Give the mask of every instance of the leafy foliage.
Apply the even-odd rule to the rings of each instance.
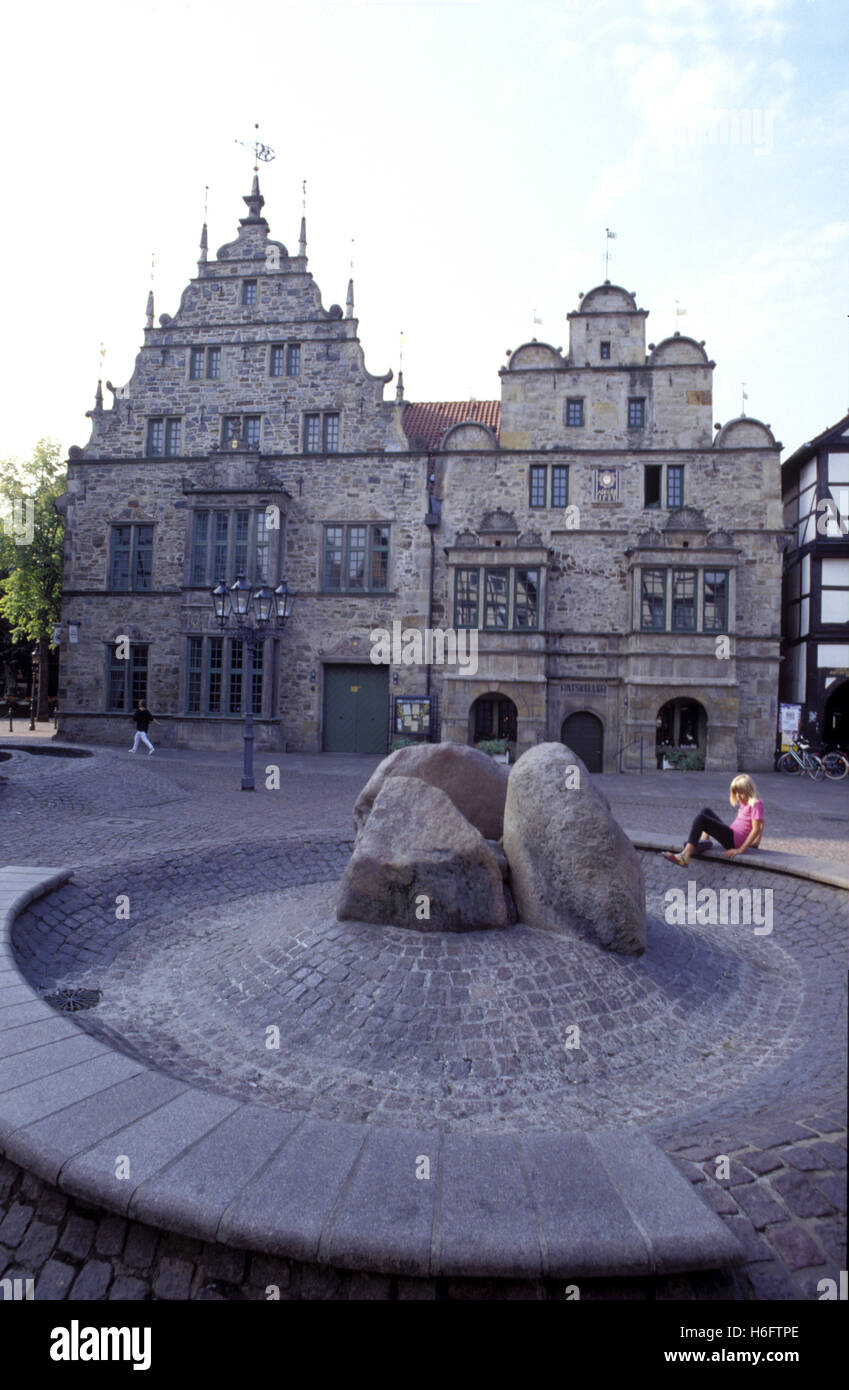
[[[4,596],[0,600],[0,616],[7,624],[13,640],[37,642],[52,638],[52,627],[60,618],[64,535],[64,520],[53,504],[65,490],[66,478],[62,464],[62,450],[56,441],[40,440],[31,458],[25,462],[0,461],[0,510],[4,519],[0,536],[0,587]],[[31,498],[32,538],[16,537],[12,523],[13,506],[19,523],[27,514],[26,500]]]

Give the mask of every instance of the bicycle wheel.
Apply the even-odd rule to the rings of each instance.
[[[849,761],[841,753],[835,751],[824,754],[822,761],[826,777],[835,780],[843,779],[849,772]]]
[[[805,756],[805,770],[812,779],[816,781],[820,781],[824,779],[825,773],[822,761],[819,757],[808,752]]]
[[[799,764],[790,752],[785,752],[779,758],[776,765],[776,770],[787,775],[794,776],[800,776],[802,769]]]

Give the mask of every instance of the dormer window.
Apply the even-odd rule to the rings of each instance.
[[[244,307],[254,307],[257,303],[257,280],[251,279],[242,281],[242,291],[241,302]]]
[[[611,345],[610,341],[602,341],[600,344],[600,356],[601,360],[610,360],[611,356]]]

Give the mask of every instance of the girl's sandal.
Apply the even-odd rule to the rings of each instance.
[[[663,857],[672,862],[682,867],[688,867],[688,861],[680,854],[669,852],[663,852]]]

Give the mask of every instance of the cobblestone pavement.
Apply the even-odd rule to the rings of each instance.
[[[643,854],[650,918],[646,953],[638,958],[599,953],[597,947],[518,926],[504,932],[434,935],[335,921],[335,891],[350,845],[300,844],[178,856],[133,870],[86,873],[21,914],[14,936],[18,958],[35,988],[77,987],[103,990],[103,1003],[78,1017],[78,1024],[164,1070],[244,1099],[257,1098],[326,1119],[373,1120],[465,1129],[583,1129],[682,1114],[755,1081],[763,1089],[766,1062],[775,1098],[798,1080],[795,1058],[803,1045],[820,1056],[816,1086],[832,1095],[839,1082],[841,1021],[842,892],[799,880],[759,874],[758,891],[773,893],[773,931],[760,937],[752,926],[670,926],[663,920],[664,892],[677,871],[657,855]],[[688,877],[700,888],[721,885],[728,872],[721,864],[703,863]],[[128,898],[129,921],[115,919],[119,896]]]
[[[283,792],[239,793],[237,758],[164,752],[159,762],[101,749],[86,761],[19,755],[0,767],[0,800],[7,818],[6,862],[77,865],[74,882],[31,907],[19,921],[15,943],[29,979],[45,989],[74,982],[104,989],[102,1004],[76,1021],[170,1071],[235,1095],[312,1109],[315,1115],[493,1128],[639,1123],[671,1154],[742,1241],[750,1258],[743,1271],[660,1280],[592,1281],[582,1298],[817,1298],[816,1283],[845,1267],[845,1124],[842,1065],[845,894],[804,880],[753,873],[757,888],[773,890],[773,932],[756,936],[752,926],[670,927],[663,920],[664,893],[672,886],[724,884],[724,865],[703,862],[684,875],[655,855],[643,855],[651,913],[648,951],[639,959],[608,957],[526,929],[443,938],[334,922],[331,895],[349,853],[352,802],[377,760],[278,757]],[[402,1280],[348,1274],[210,1247],[87,1208],[0,1159],[0,1277],[34,1277],[41,1298],[265,1298],[268,1284],[288,1298],[560,1298],[564,1285]],[[844,850],[846,787],[803,785],[769,774],[758,779],[767,804],[771,847],[837,860]],[[660,775],[601,779],[619,818],[679,838],[695,802],[725,809],[727,778]],[[565,1029],[579,1025],[580,1048],[564,1046]],[[130,920],[115,916],[120,893],[130,897]],[[266,1047],[268,1026],[280,1027],[280,1049]]]

